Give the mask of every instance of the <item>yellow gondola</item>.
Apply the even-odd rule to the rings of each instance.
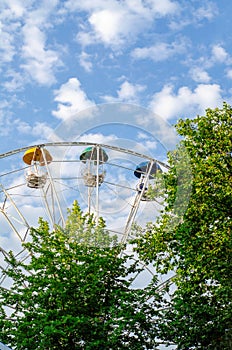
[[[49,152],[45,149],[41,150],[41,148],[36,147],[28,149],[24,154],[23,159],[23,160],[26,164],[30,165],[34,162],[38,162],[40,166],[44,166],[47,162],[47,164],[51,163],[52,159],[52,157]],[[45,160],[44,158],[45,155]],[[45,161],[46,159],[46,163]]]

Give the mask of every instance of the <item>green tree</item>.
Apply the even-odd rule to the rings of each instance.
[[[153,225],[137,242],[137,250],[142,258],[148,261],[154,261],[158,271],[165,273],[172,271],[176,272],[175,283],[177,288],[173,293],[169,306],[163,313],[163,321],[160,326],[164,338],[177,344],[177,349],[231,349],[232,311],[232,244],[231,233],[232,193],[232,108],[225,103],[222,109],[206,109],[206,116],[199,116],[194,119],[180,120],[176,126],[178,132],[183,138],[178,148],[169,154],[170,171],[165,175],[166,191],[166,205],[158,224]],[[187,208],[184,213],[180,194],[192,189]],[[185,165],[189,162],[183,158],[184,150],[186,151],[190,160],[191,172]]]
[[[116,244],[116,238],[110,236],[106,230],[104,221],[100,219],[97,224],[92,215],[82,213],[76,201],[69,213],[65,230],[57,227],[52,232],[49,228],[48,223],[40,219],[39,228],[31,230],[31,242],[23,244],[30,256],[29,261],[19,262],[11,252],[8,259],[9,267],[4,273],[13,280],[12,286],[8,291],[1,286],[0,303],[0,321],[1,329],[0,340],[17,350],[56,349],[83,349],[87,350],[108,349],[149,349],[154,350],[156,346],[158,308],[162,305],[162,298],[158,293],[154,284],[142,289],[133,289],[131,285],[136,274],[140,272],[140,264],[124,254],[121,258],[122,247]],[[13,313],[5,312],[5,307],[12,307]]]

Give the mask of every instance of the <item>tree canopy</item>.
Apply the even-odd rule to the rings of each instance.
[[[92,214],[83,214],[76,201],[69,213],[65,230],[57,227],[53,230],[49,229],[48,223],[40,219],[38,229],[31,229],[31,242],[24,244],[24,248],[28,251],[29,257],[27,261],[21,262],[11,253],[8,259],[9,267],[4,273],[13,280],[12,285],[8,290],[1,287],[0,301],[1,311],[0,325],[2,329],[0,340],[17,350],[56,349],[116,349],[156,349],[158,329],[156,319],[158,314],[158,310],[162,305],[162,299],[157,291],[154,283],[146,288],[134,289],[132,285],[134,277],[140,272],[141,268],[138,262],[125,255],[121,255],[123,247],[117,244],[116,237],[111,237],[105,228],[105,223],[101,218],[97,223]],[[6,306],[12,308],[11,313],[6,312]]]
[[[206,116],[199,116],[194,119],[180,120],[176,126],[177,131],[183,138],[178,148],[169,154],[170,171],[165,175],[166,191],[166,206],[158,223],[148,230],[137,242],[137,250],[142,258],[148,261],[155,261],[155,265],[158,271],[164,272],[175,271],[176,275],[175,279],[176,289],[173,294],[168,310],[164,311],[161,327],[164,338],[177,344],[177,349],[231,349],[232,311],[232,246],[231,233],[232,193],[232,108],[225,103],[222,109],[206,109]],[[177,194],[181,188],[181,192],[191,190],[188,205],[184,212],[180,209],[183,204]],[[177,175],[178,169],[184,169],[183,164],[190,162],[190,171],[186,168],[186,173]],[[188,159],[182,157],[187,153]],[[176,200],[180,200],[177,207]]]

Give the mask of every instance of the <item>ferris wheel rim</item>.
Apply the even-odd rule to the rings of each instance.
[[[112,145],[105,144],[93,142],[75,141],[62,141],[60,142],[48,142],[36,144],[31,145],[19,148],[0,154],[0,159],[6,158],[12,155],[14,155],[18,153],[24,152],[32,148],[41,148],[58,146],[62,147],[67,146],[73,147],[74,146],[93,146],[100,147],[120,152],[129,154],[137,157],[146,159],[149,161],[154,161],[161,165],[167,169],[171,168],[170,167],[169,165],[153,157],[137,152],[130,150],[127,148],[120,147]]]

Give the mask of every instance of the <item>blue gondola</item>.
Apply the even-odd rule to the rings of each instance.
[[[141,178],[141,176],[146,176],[150,168],[151,164],[148,160],[147,162],[143,162],[138,165],[137,166],[134,172],[134,174],[137,178]],[[153,179],[157,172],[158,171],[162,171],[162,169],[161,168],[157,162],[154,162],[151,169],[149,176],[149,179]]]

